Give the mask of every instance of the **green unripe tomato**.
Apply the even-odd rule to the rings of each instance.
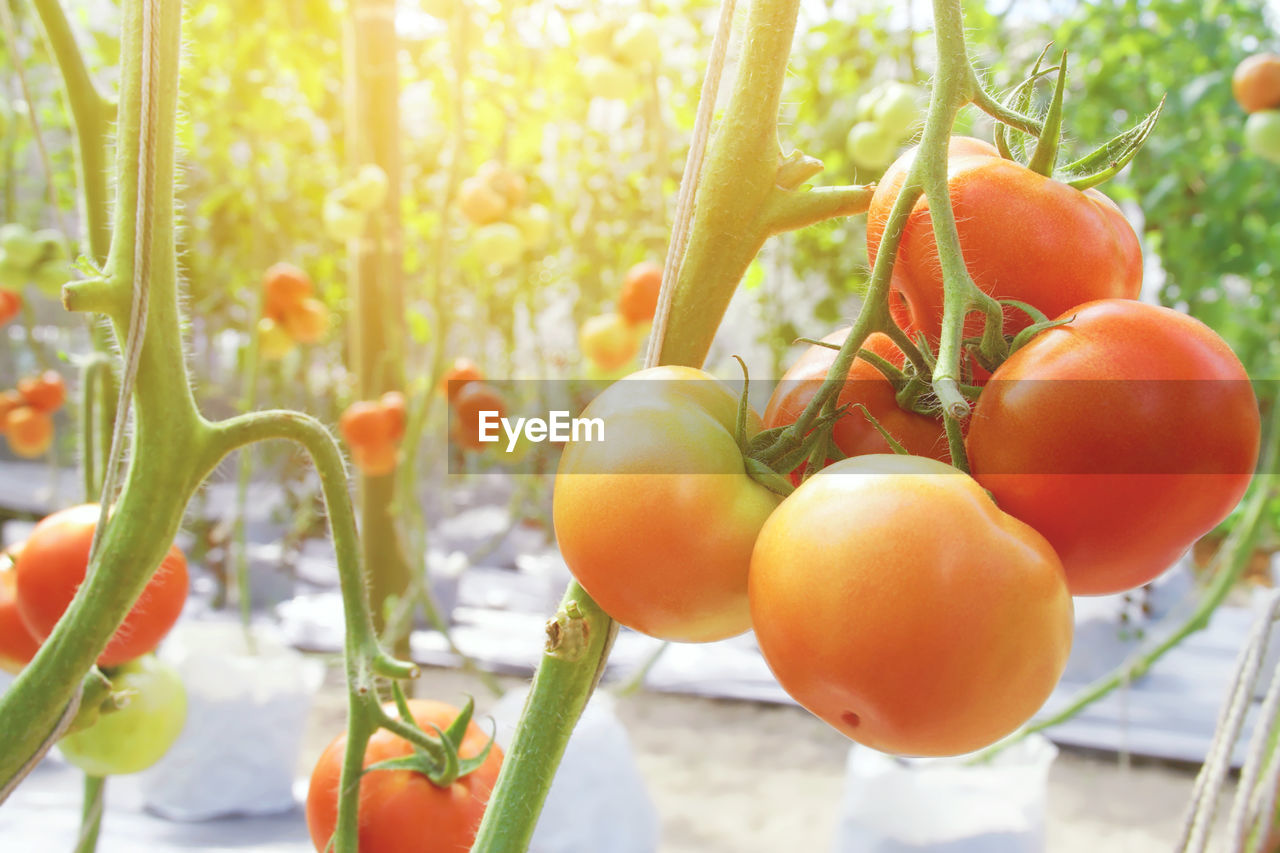
[[[896,140],[901,140],[909,136],[920,120],[922,113],[923,93],[917,87],[903,83],[893,83],[886,87],[883,94],[876,104],[874,112],[875,120],[887,134]]]
[[[325,200],[323,210],[324,229],[332,239],[342,242],[358,239],[364,232],[367,214],[344,203],[340,197],[331,193]]]
[[[42,261],[30,274],[31,281],[39,290],[53,298],[60,299],[62,287],[74,279],[69,264],[64,260],[56,257],[49,260]]]
[[[1244,136],[1246,149],[1267,160],[1280,163],[1280,110],[1262,110],[1250,114],[1245,122]]]
[[[545,206],[535,203],[517,212],[514,217],[515,223],[522,233],[526,245],[533,249],[539,249],[546,245],[550,237],[552,225],[552,218],[551,213]]]
[[[854,125],[848,136],[848,150],[850,158],[854,165],[869,170],[880,170],[889,164],[897,150],[897,141],[876,122],[862,122]]]
[[[4,252],[8,262],[15,267],[26,270],[30,269],[41,256],[42,247],[30,230],[20,223],[10,223],[0,226],[0,247]]]
[[[167,752],[182,732],[186,717],[186,691],[176,670],[153,655],[145,655],[116,669],[111,679],[113,692],[130,691],[132,695],[124,707],[103,714],[89,727],[67,735],[58,742],[59,749],[68,761],[91,775],[102,776],[136,773],[153,765]]]
[[[611,60],[598,57],[588,57],[582,61],[582,71],[591,95],[613,99],[627,99],[635,92],[637,81],[631,70]]]
[[[373,212],[385,201],[388,191],[388,176],[377,164],[365,164],[359,168],[355,176],[347,185],[346,199],[350,206],[362,212]]]
[[[41,252],[38,262],[42,264],[54,260],[65,260],[67,256],[66,240],[62,232],[55,229],[40,229],[33,234],[33,239],[40,244]]]
[[[486,264],[503,266],[511,264],[519,260],[525,249],[525,239],[520,229],[514,224],[499,222],[478,227],[475,231],[472,240],[472,250],[479,259]]]
[[[19,291],[28,281],[29,273],[27,269],[19,267],[10,261],[6,252],[0,248],[0,287]]]

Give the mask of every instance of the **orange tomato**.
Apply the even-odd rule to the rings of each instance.
[[[9,567],[0,567],[0,669],[15,674],[33,658],[40,644],[22,622],[17,606],[16,587],[16,573]],[[9,550],[9,557],[15,560],[21,548],[20,544]]]
[[[339,432],[350,447],[370,446],[392,442],[392,425],[380,404],[370,401],[357,401],[348,407],[339,419]]]
[[[589,318],[582,325],[579,336],[579,345],[585,357],[606,372],[622,368],[635,358],[638,348],[637,336],[629,323],[619,313],[610,313]]]
[[[359,779],[357,815],[359,849],[371,853],[459,853],[471,847],[504,757],[495,743],[479,768],[442,789],[424,775],[408,769],[370,771]],[[338,799],[346,740],[345,733],[336,737],[322,753],[312,773],[306,803],[306,823],[317,852],[326,850],[337,825]],[[457,718],[457,709],[443,703],[419,699],[407,700],[416,724],[430,735],[447,728]],[[409,742],[382,728],[368,740],[363,766],[410,756],[414,749]],[[458,751],[461,758],[473,758],[482,753],[490,738],[473,720],[467,727]]]
[[[472,224],[481,225],[497,222],[505,216],[508,208],[508,199],[499,191],[494,189],[484,180],[477,176],[468,178],[461,183],[458,193],[458,202],[462,213]]]
[[[656,312],[664,268],[651,260],[635,264],[626,274],[618,302],[618,311],[627,322],[636,325],[653,320]]]
[[[25,378],[19,381],[17,390],[24,400],[26,404],[39,411],[50,414],[61,408],[65,400],[66,392],[62,377],[56,371],[46,370],[38,376]]]
[[[20,294],[16,291],[3,288],[0,288],[0,325],[7,323],[20,313],[22,305],[22,299]]]
[[[24,458],[36,458],[45,453],[52,444],[54,436],[54,427],[52,419],[48,414],[23,404],[9,411],[5,418],[4,432],[10,448],[15,455]]]
[[[56,512],[39,522],[29,536],[15,564],[17,601],[22,620],[31,633],[42,640],[48,636],[85,578],[91,541],[100,513],[98,504],[86,504]],[[185,557],[176,546],[171,548],[96,661],[101,667],[116,666],[154,650],[179,618],[188,593],[188,572]]]
[[[1012,732],[1040,708],[1061,676],[1071,647],[1074,611],[1061,563],[1047,541],[1031,527],[1001,511],[973,479],[942,462],[913,456],[871,455],[837,462],[799,486],[766,520],[754,545],[749,578],[751,619],[761,651],[782,686],[799,703],[850,738],[878,750],[905,755],[953,755],[977,750]]]
[[[265,292],[265,315],[278,321],[303,300],[314,295],[314,284],[306,272],[296,266],[286,263],[278,263],[268,268],[264,276],[263,285]]]
[[[1280,107],[1280,55],[1265,53],[1251,56],[1239,63],[1232,75],[1232,90],[1235,98],[1245,112],[1251,113]]]
[[[286,331],[298,343],[316,343],[323,339],[329,327],[329,311],[323,302],[313,298],[305,298],[299,302],[283,316],[283,324]]]
[[[352,462],[359,471],[367,476],[384,476],[393,472],[397,466],[399,449],[397,444],[393,440],[369,444],[352,445]]]
[[[482,382],[471,382],[464,386],[457,394],[454,400],[454,408],[456,420],[453,432],[454,438],[463,448],[478,451],[492,445],[480,440],[480,418],[482,413],[496,413],[496,417],[504,417],[506,403],[500,391],[492,386]]]
[[[7,418],[10,412],[27,405],[21,395],[15,390],[8,391],[0,392],[0,434],[4,434],[7,430]]]
[[[467,358],[457,358],[452,367],[445,371],[441,378],[438,390],[446,396],[451,405],[458,394],[467,383],[484,380],[484,374],[476,364]]]

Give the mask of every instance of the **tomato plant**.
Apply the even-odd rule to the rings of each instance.
[[[615,621],[658,638],[700,643],[734,636],[750,628],[746,594],[747,572],[754,538],[779,498],[747,475],[735,433],[738,401],[730,390],[706,373],[691,368],[661,367],[637,372],[605,389],[583,412],[582,418],[603,420],[604,441],[572,441],[565,447],[554,483],[553,512],[557,540],[565,560],[577,580]],[[750,412],[746,423],[747,439],[761,430],[759,416]]]
[[[32,634],[42,639],[48,636],[84,580],[92,536],[101,512],[97,504],[85,504],[60,511],[46,517],[32,530],[15,565],[18,608],[24,623]],[[188,591],[187,563],[177,546],[172,546],[125,619],[97,658],[98,664],[105,667],[120,665],[155,649],[180,616]]]
[[[941,419],[903,409],[898,405],[894,386],[881,370],[859,357],[853,363],[837,399],[837,406],[861,404],[897,442],[912,454],[949,461],[949,453]],[[793,424],[816,393],[835,361],[836,350],[814,344],[786,372],[770,398],[763,417],[765,428],[773,428]],[[831,435],[837,447],[846,457],[890,452],[890,446],[861,409],[852,408],[836,422]],[[885,334],[873,333],[862,347],[900,368],[904,362],[903,354]],[[829,334],[823,342],[840,345],[850,332],[847,328]],[[803,471],[792,474],[797,484]]]
[[[1041,333],[994,372],[975,409],[967,443],[973,474],[1003,509],[1041,531],[1062,558],[1073,594],[1105,594],[1137,587],[1163,572],[1198,538],[1224,518],[1239,501],[1251,478],[1258,455],[1260,428],[1258,406],[1247,374],[1227,345],[1203,323],[1167,308],[1125,300],[1099,300],[1072,310],[1069,323]]]
[[[359,850],[377,853],[442,853],[469,850],[503,760],[502,751],[494,744],[481,766],[442,789],[425,775],[409,769],[378,769],[366,771],[359,781],[358,830]],[[312,773],[306,803],[306,821],[316,851],[326,851],[337,821],[339,782],[347,735],[337,736],[322,753]],[[413,755],[412,743],[383,728],[370,737],[364,756],[363,767]],[[407,702],[417,726],[428,733],[447,730],[458,714],[458,709],[444,703],[412,698]],[[469,723],[457,749],[459,758],[477,758],[483,751],[490,737],[473,721]],[[395,713],[394,706],[388,705],[386,711]]]
[[[1026,721],[1048,697],[1065,667],[1073,632],[1073,611],[1061,564],[1048,542],[1028,525],[1001,511],[972,478],[941,462],[914,456],[868,455],[835,463],[803,484],[764,522],[750,562],[751,618],[762,653],[781,684],[799,703],[852,739],[876,749],[906,755],[950,755],[972,751],[998,740]]]
[[[113,692],[123,693],[127,698],[125,706],[101,714],[90,726],[66,735],[59,742],[59,749],[68,761],[91,776],[123,775],[143,771],[160,760],[181,735],[186,719],[187,702],[185,689],[177,670],[152,655],[144,655],[120,666],[110,673]]]

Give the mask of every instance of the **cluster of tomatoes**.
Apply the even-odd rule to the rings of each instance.
[[[464,216],[475,228],[471,238],[470,251],[485,264],[500,266],[512,265],[521,258],[527,249],[537,250],[547,244],[551,229],[551,213],[545,206],[536,203],[526,204],[527,183],[522,176],[501,163],[491,161],[482,165],[474,175],[461,182],[457,199],[459,207]]]
[[[127,698],[127,704],[102,714],[88,726],[65,735],[58,746],[67,759],[91,775],[103,776],[138,772],[159,760],[180,734],[185,721],[186,695],[177,672],[152,654],[179,618],[188,593],[188,572],[185,557],[175,545],[170,550],[96,661],[111,681],[113,693]],[[0,561],[0,667],[16,673],[31,660],[63,614],[85,577],[92,538],[101,514],[99,505],[87,504],[55,512],[39,522],[24,542],[11,547]]]
[[[56,371],[48,370],[38,375],[21,379],[16,389],[0,392],[0,433],[5,436],[10,450],[21,458],[36,458],[45,453],[54,441],[53,414],[64,405],[66,394],[63,378]]]
[[[663,266],[651,261],[642,261],[629,269],[625,276],[618,297],[616,310],[589,318],[582,325],[579,332],[579,347],[592,369],[606,376],[625,367],[635,359],[640,343],[655,315],[663,276]]]
[[[65,236],[57,229],[44,229],[33,232],[21,223],[0,224],[0,289],[0,317],[4,317],[7,307],[14,314],[21,303],[17,292],[28,282],[52,296],[57,296],[61,288],[70,278]]]
[[[1233,74],[1232,87],[1236,101],[1248,115],[1244,131],[1246,147],[1254,153],[1270,161],[1280,163],[1280,54],[1260,53],[1247,58],[1238,65]]]
[[[339,422],[340,433],[351,449],[353,462],[357,469],[367,476],[384,476],[394,471],[398,460],[399,446],[406,429],[406,400],[400,391],[385,392],[377,401],[358,401],[350,405],[341,416]]]
[[[954,467],[937,399],[899,397],[921,373],[887,334],[871,335],[838,397],[825,468],[802,480],[809,455],[772,455],[834,364],[835,352],[817,346],[802,356],[774,392],[763,421],[709,375],[693,368],[663,367],[642,371],[606,389],[583,414],[605,422],[605,441],[569,443],[562,457],[554,494],[554,525],[565,560],[581,584],[616,621],[658,638],[699,643],[752,630],[779,683],[799,702],[846,735],[881,751],[917,755],[959,754],[986,746],[1020,726],[1045,702],[1064,669],[1073,635],[1073,596],[1119,592],[1150,581],[1231,511],[1244,493],[1256,463],[1261,428],[1256,398],[1242,365],[1216,333],[1189,316],[1138,301],[1143,266],[1137,237],[1117,207],[1097,190],[1080,191],[1013,162],[979,140],[955,137],[950,146],[948,185],[966,265],[977,287],[1003,301],[1005,342],[1019,344],[999,365],[978,354],[984,314],[974,313],[965,323],[964,389],[977,402],[954,439],[963,444],[972,475]],[[892,314],[927,371],[942,332],[943,284],[927,199],[921,197],[906,222],[891,281]],[[878,186],[868,214],[868,249],[872,260],[915,151],[893,163]],[[801,484],[783,498],[777,475],[789,473]],[[1033,335],[1016,338],[1040,316]],[[841,344],[847,329],[827,339]]]
[[[316,297],[314,284],[306,272],[291,264],[278,262],[267,270],[262,281],[265,295],[263,306],[264,316],[258,321],[257,328],[260,352],[263,358],[271,360],[282,358],[292,351],[297,344],[317,343],[323,339],[329,328],[330,318],[328,308]]]
[[[470,451],[482,451],[491,445],[481,441],[481,412],[496,412],[498,417],[504,417],[508,406],[505,397],[499,389],[484,381],[484,374],[476,364],[469,359],[459,358],[443,375],[439,384],[439,391],[445,395],[450,409],[450,437],[460,448]]]
[[[856,119],[847,136],[847,148],[851,162],[857,167],[877,171],[889,164],[899,150],[902,143],[918,129],[923,117],[922,106],[927,100],[927,93],[908,83],[891,82],[879,85],[858,99],[856,113]]]
[[[359,168],[353,178],[326,195],[323,208],[323,219],[326,231],[332,239],[344,242],[357,239],[364,233],[368,217],[384,203],[390,186],[386,174],[377,164],[365,164]]]

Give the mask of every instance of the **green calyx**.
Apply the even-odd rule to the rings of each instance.
[[[482,751],[473,757],[461,758],[459,751],[474,712],[474,700],[469,696],[464,706],[446,729],[435,728],[435,737],[429,735],[417,727],[402,690],[397,682],[393,687],[400,720],[389,719],[383,720],[386,727],[410,741],[414,750],[409,756],[377,762],[365,768],[364,773],[392,770],[407,770],[422,774],[438,787],[445,788],[476,770],[486,762],[495,741],[491,736]]]

